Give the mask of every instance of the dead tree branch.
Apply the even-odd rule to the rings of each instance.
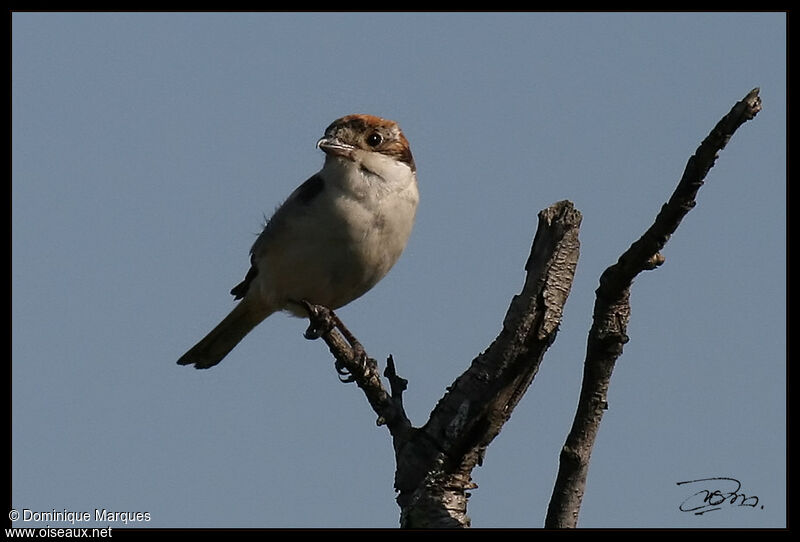
[[[368,357],[360,343],[332,311],[322,306],[306,304],[306,309],[309,314],[310,326],[306,333],[306,338],[313,339],[321,336],[328,346],[336,361],[336,368],[340,375],[349,375],[345,382],[354,382],[363,390],[370,405],[378,416],[377,425],[386,425],[395,440],[404,440],[411,429],[411,424],[402,406],[402,393],[405,389],[406,381],[395,374],[393,361],[390,355],[385,375],[390,381],[391,393],[387,392],[381,381],[377,361]]]
[[[593,315],[593,324],[589,333],[581,393],[573,425],[561,452],[559,470],[545,523],[545,528],[568,528],[576,526],[586,482],[591,453],[603,414],[607,407],[608,388],[614,365],[628,339],[626,332],[630,315],[630,288],[634,278],[643,271],[656,268],[664,262],[661,251],[684,217],[696,204],[695,197],[717,157],[739,126],[755,117],[762,107],[757,87],[751,91],[722,118],[688,161],[683,175],[670,199],[662,208],[651,227],[619,258],[618,262],[605,270],[600,279]]]
[[[385,374],[390,381],[391,393],[387,393],[380,380],[376,362],[365,354],[356,340],[335,316],[318,307],[308,306],[311,323],[309,337],[322,336],[336,359],[340,372],[347,372],[364,392],[380,423],[386,424],[393,438],[396,461],[395,486],[401,511],[401,526],[407,528],[452,528],[467,527],[471,524],[466,512],[469,490],[476,487],[471,478],[473,467],[481,464],[486,448],[500,431],[537,373],[542,357],[555,338],[577,266],[581,215],[568,201],[562,201],[539,213],[539,225],[526,266],[527,275],[522,291],[513,298],[503,323],[503,329],[486,351],[475,358],[468,369],[454,381],[432,412],[427,423],[421,428],[412,427],[402,407],[402,394],[406,382],[397,376],[391,357]]]

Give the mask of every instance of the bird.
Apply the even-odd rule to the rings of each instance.
[[[268,220],[250,250],[250,267],[243,280],[230,291],[238,303],[224,319],[178,360],[178,364],[204,369],[217,365],[251,330],[273,313],[283,311],[298,317],[308,316],[304,303],[319,305],[335,310],[362,296],[378,283],[396,263],[406,246],[412,230],[419,200],[416,167],[408,141],[396,121],[366,114],[351,114],[332,121],[316,145],[325,155],[323,167],[293,191]]]

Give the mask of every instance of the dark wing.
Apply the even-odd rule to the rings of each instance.
[[[258,275],[258,269],[251,255],[251,266],[242,282],[235,286],[230,292],[236,300],[242,299],[246,294],[252,281]]]
[[[251,266],[242,282],[235,286],[230,292],[237,300],[242,299],[247,294],[250,284],[258,274],[258,270],[254,255],[258,244],[264,237],[269,235],[270,227],[276,216],[280,216],[279,212],[289,201],[296,201],[301,205],[308,205],[316,196],[320,194],[324,187],[324,182],[322,178],[319,174],[315,174],[296,189],[293,193],[266,224],[264,230],[254,244],[250,251],[251,259]]]

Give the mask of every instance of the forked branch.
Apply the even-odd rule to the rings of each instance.
[[[466,513],[468,490],[476,487],[471,478],[472,469],[481,463],[486,448],[498,434],[534,378],[544,354],[555,338],[574,276],[579,254],[578,234],[582,215],[564,200],[539,213],[539,225],[526,266],[527,275],[521,292],[513,298],[499,335],[484,353],[475,358],[468,369],[450,386],[423,427],[413,429],[402,407],[402,395],[406,382],[397,375],[391,358],[385,374],[389,378],[391,393],[386,391],[380,380],[376,361],[365,354],[357,341],[335,316],[321,308],[308,306],[311,322],[309,337],[322,336],[337,360],[337,368],[348,373],[364,392],[380,423],[385,423],[393,437],[397,468],[395,481],[401,513],[401,526],[410,528],[467,527],[470,521]]]

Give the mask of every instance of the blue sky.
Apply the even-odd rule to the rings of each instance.
[[[717,161],[691,212],[665,248],[666,265],[638,277],[633,289],[630,340],[618,362],[592,462],[580,520],[581,527],[783,527],[786,515],[786,21],[783,13],[517,13],[511,14],[13,13],[12,20],[12,504],[14,509],[149,512],[143,527],[392,527],[398,524],[391,442],[356,386],[339,384],[326,345],[302,338],[307,322],[277,314],[258,327],[216,368],[203,372],[176,365],[175,360],[234,306],[228,292],[247,272],[249,247],[266,216],[301,182],[319,169],[323,155],[313,146],[329,122],[348,113],[372,113],[400,122],[417,161],[421,200],[414,232],[401,261],[373,291],[338,312],[374,358],[393,354],[400,374],[410,381],[404,402],[414,424],[422,425],[445,389],[496,336],[510,299],[520,288],[539,209],[569,198],[583,214],[581,259],[558,337],[532,386],[477,470],[468,510],[475,527],[541,527],[562,446],[574,414],[595,290],[600,273],[645,230],[676,184],[688,157],[724,113],[753,87],[760,86],[765,110],[739,130]],[[677,509],[690,493],[676,482],[714,476],[735,477],[760,507],[730,507],[699,516]]]

